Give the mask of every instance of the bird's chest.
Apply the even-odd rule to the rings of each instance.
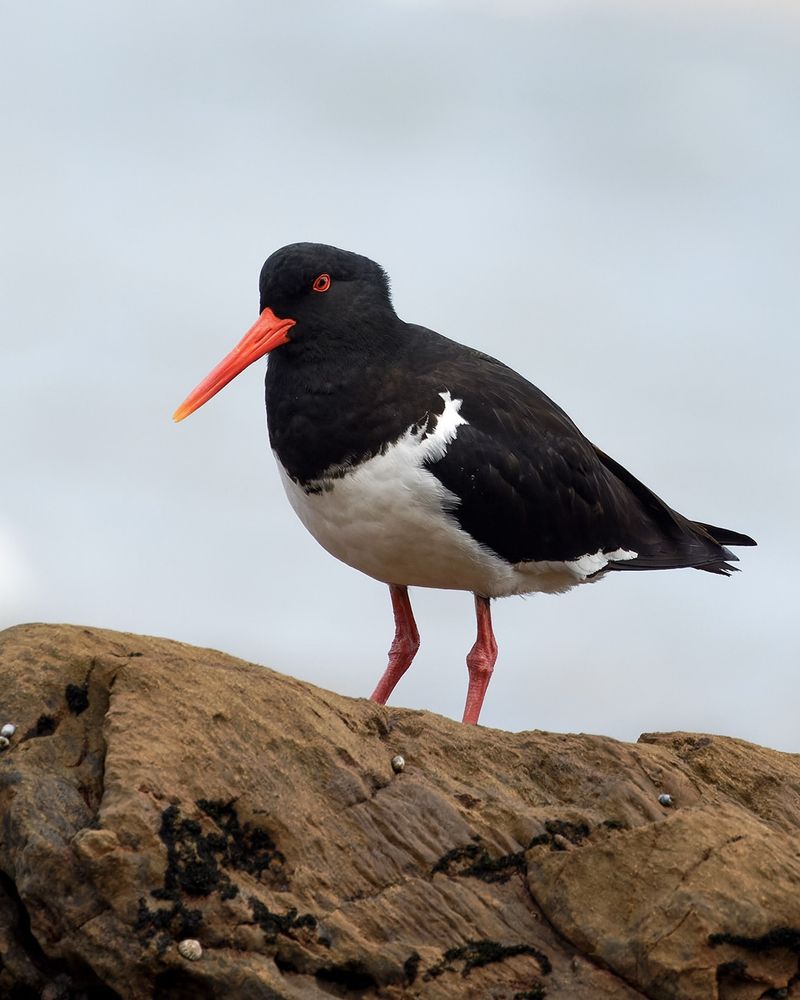
[[[280,456],[276,455],[287,497],[306,528],[327,551],[351,566],[383,582],[450,589],[484,590],[487,563],[501,563],[461,529],[451,513],[459,501],[429,470],[426,463],[441,455],[465,422],[459,415],[460,400],[452,400],[445,392],[443,412],[423,426],[412,425],[400,437],[361,462],[341,468],[332,467],[316,481],[301,483],[291,476]]]
[[[388,442],[396,441],[416,421],[424,420],[437,402],[441,410],[441,400],[435,392],[408,379],[400,386],[396,385],[397,373],[390,368],[381,369],[367,364],[346,366],[339,364],[331,371],[323,363],[308,371],[275,366],[271,360],[266,382],[266,407],[271,446],[280,464],[291,478],[304,485],[321,481],[333,467],[362,462],[384,450]]]

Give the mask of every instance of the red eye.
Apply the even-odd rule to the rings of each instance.
[[[315,292],[325,292],[330,288],[331,282],[330,274],[324,273],[318,276],[314,281],[312,287]]]

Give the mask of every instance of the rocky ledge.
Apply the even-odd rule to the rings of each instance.
[[[800,758],[728,738],[678,733],[645,735],[634,745],[602,737],[470,728],[430,714],[347,699],[220,653],[155,638],[75,627],[32,625],[0,633],[0,722],[17,726],[0,755],[0,994],[12,998],[326,998],[331,997],[526,1000],[669,998],[736,1000],[800,996]]]

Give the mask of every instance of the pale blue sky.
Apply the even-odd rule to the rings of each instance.
[[[0,311],[5,379],[0,407],[0,626],[28,620],[65,621],[163,635],[224,650],[346,693],[367,695],[383,669],[393,626],[386,588],[333,561],[306,533],[286,503],[266,440],[260,363],[182,425],[171,425],[170,412],[255,319],[260,263],[276,247],[298,240],[329,242],[372,256],[390,270],[398,313],[501,357],[556,399],[591,438],[683,513],[755,535],[761,547],[740,551],[744,572],[729,581],[690,571],[616,576],[565,596],[505,600],[494,607],[500,657],[481,720],[492,726],[600,732],[628,739],[653,729],[713,730],[798,752],[797,546],[800,217],[800,16],[789,3],[511,3],[364,2],[84,3],[7,6],[0,45],[3,292]],[[423,649],[392,701],[460,717],[466,690],[465,655],[475,635],[469,594],[414,592]]]

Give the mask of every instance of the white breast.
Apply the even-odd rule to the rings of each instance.
[[[462,530],[451,513],[459,503],[458,497],[444,487],[423,464],[441,458],[465,421],[459,412],[463,401],[443,391],[444,409],[435,419],[433,430],[415,424],[383,452],[354,467],[330,469],[316,482],[303,487],[293,481],[278,460],[281,477],[290,503],[307,529],[327,551],[345,563],[382,582],[411,586],[465,590],[492,597],[537,591],[560,592],[571,588],[605,566],[611,558],[634,558],[636,553],[591,554],[570,562],[531,562],[512,565]]]

